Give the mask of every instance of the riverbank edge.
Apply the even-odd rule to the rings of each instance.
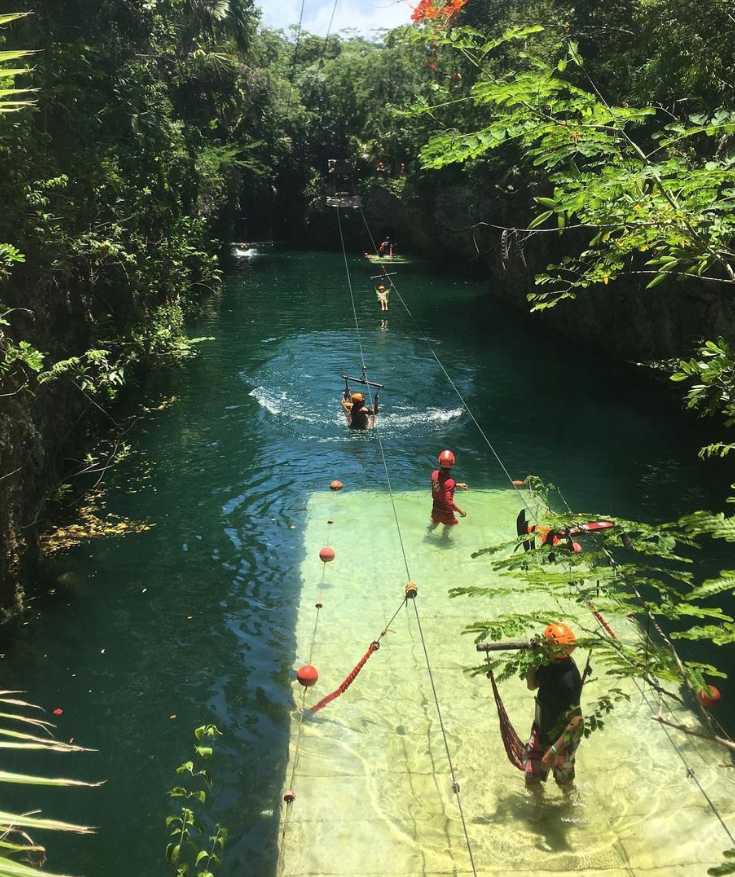
[[[43,547],[44,537],[60,525],[68,525],[79,521],[80,511],[99,481],[95,472],[83,485],[84,473],[80,473],[80,461],[106,440],[114,443],[143,412],[143,406],[150,400],[149,379],[163,368],[172,373],[177,364],[174,358],[164,364],[152,358],[131,365],[123,388],[113,401],[100,404],[70,380],[58,380],[38,385],[4,399],[0,419],[0,457],[4,466],[0,476],[0,624],[11,620],[27,609],[27,595],[43,589],[45,554]],[[189,299],[184,310],[187,323],[222,294],[223,285],[220,281],[219,287],[210,289],[207,295]],[[170,322],[172,337],[187,343],[186,325]],[[75,476],[83,476],[70,484],[68,494],[61,503],[57,492]],[[102,467],[114,467],[115,462],[112,456]]]

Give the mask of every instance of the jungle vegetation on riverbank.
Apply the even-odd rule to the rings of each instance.
[[[0,433],[0,576],[5,606],[15,606],[25,558],[34,556],[43,508],[56,487],[85,466],[86,437],[110,422],[109,406],[129,382],[193,352],[183,328],[185,313],[219,286],[222,242],[247,237],[292,238],[315,246],[333,243],[333,227],[325,203],[328,159],[340,161],[342,187],[361,191],[371,220],[418,249],[441,251],[444,260],[473,260],[492,277],[495,291],[521,302],[528,292],[537,308],[565,298],[557,323],[621,355],[679,356],[679,363],[661,364],[681,376],[691,407],[731,420],[734,365],[729,345],[735,323],[731,302],[735,20],[725,0],[677,0],[594,2],[581,8],[564,0],[421,2],[410,25],[371,39],[353,35],[286,34],[263,30],[250,0],[111,0],[16,4],[33,14],[3,30],[7,50],[33,50],[30,74],[11,76],[15,63],[6,55],[7,83],[34,88],[34,107],[1,116],[3,213],[0,217],[3,387]],[[532,106],[522,92],[548,83],[542,101]],[[366,244],[356,221],[347,228],[355,244]],[[602,167],[616,167],[615,179],[601,175]],[[727,436],[712,452],[727,453]]]

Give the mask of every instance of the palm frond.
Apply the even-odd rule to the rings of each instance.
[[[15,12],[11,13],[0,14],[0,26],[6,25],[12,22],[26,17],[32,13],[29,12]]]
[[[40,872],[34,868],[4,857],[0,857],[0,877],[38,877]],[[68,875],[61,875],[45,871],[42,873],[48,877],[68,877]]]
[[[41,830],[63,831],[86,835],[96,833],[94,828],[52,819],[38,818],[33,816],[0,811],[0,828],[5,830],[21,828],[27,828]]]
[[[42,785],[61,786],[68,787],[72,786],[83,787],[96,787],[102,785],[104,782],[88,782],[77,780],[62,778],[56,778],[40,777],[36,775],[28,775],[0,770],[0,782],[12,783],[28,785]]]

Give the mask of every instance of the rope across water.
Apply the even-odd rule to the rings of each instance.
[[[422,627],[416,598],[412,598],[412,602],[435,706],[438,718],[452,783],[452,789],[455,795],[465,842],[473,874],[477,875],[475,863],[455,769],[452,758],[427,646]],[[386,478],[395,523],[406,573],[408,580],[412,579],[406,550],[394,497],[386,455],[382,440],[376,426],[373,432],[378,444]],[[340,209],[337,205],[338,230],[357,337],[364,376],[367,381],[367,372],[349,265],[342,226]],[[372,407],[372,396],[369,385],[367,385]]]
[[[514,490],[516,490],[526,511],[539,518],[538,510],[534,513],[527,504],[523,492],[514,481],[505,464],[433,347],[426,341],[431,354],[470,417],[473,423]],[[735,846],[735,839],[716,805],[707,793],[678,745],[666,727],[661,725],[671,745],[686,767],[687,775],[693,780],[730,840]],[[695,701],[700,704],[684,670],[684,665],[672,641],[665,633],[649,609],[645,607],[643,598],[636,586],[632,584],[632,589],[642,609],[664,642],[671,651],[681,671],[684,683],[695,696]],[[384,265],[380,263],[383,276],[397,296],[408,316],[419,329],[417,320],[405,301],[392,277],[386,270]],[[379,256],[379,250],[361,205],[360,214],[375,253]],[[616,562],[597,534],[593,532],[593,537],[601,546],[613,568],[616,569]],[[593,611],[596,621],[609,636],[610,632],[609,624],[597,613]],[[653,712],[653,708],[638,681],[634,677],[634,681],[646,703]],[[561,491],[558,491],[569,513],[572,514],[572,510]],[[711,722],[711,717],[701,709],[704,718],[707,723]],[[651,635],[647,633],[646,638],[647,645]]]

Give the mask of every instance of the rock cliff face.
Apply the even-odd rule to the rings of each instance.
[[[76,399],[67,388],[58,385],[35,396],[22,392],[14,396],[0,400],[0,514],[0,620],[23,607],[25,586],[34,577],[39,556],[38,541],[44,498],[60,479],[63,472],[63,459],[72,441],[78,443],[78,420],[84,409],[82,398]]]
[[[499,226],[512,226],[513,220],[499,204],[481,195],[465,184],[457,184],[429,197],[403,201],[385,190],[375,189],[364,199],[366,216],[376,235],[390,229],[403,250],[413,250],[435,260],[439,251],[443,262],[456,265],[475,266],[489,278],[489,295],[498,297],[529,314],[526,293],[533,288],[533,275],[558,257],[559,237],[555,234],[536,234],[529,237],[521,233],[502,236],[501,230],[480,223],[489,222]],[[632,281],[582,292],[576,301],[563,303],[549,311],[531,315],[530,319],[579,341],[613,359],[643,361],[687,354],[698,339],[718,337],[735,338],[735,303],[712,284],[701,283],[662,285],[651,291]]]

